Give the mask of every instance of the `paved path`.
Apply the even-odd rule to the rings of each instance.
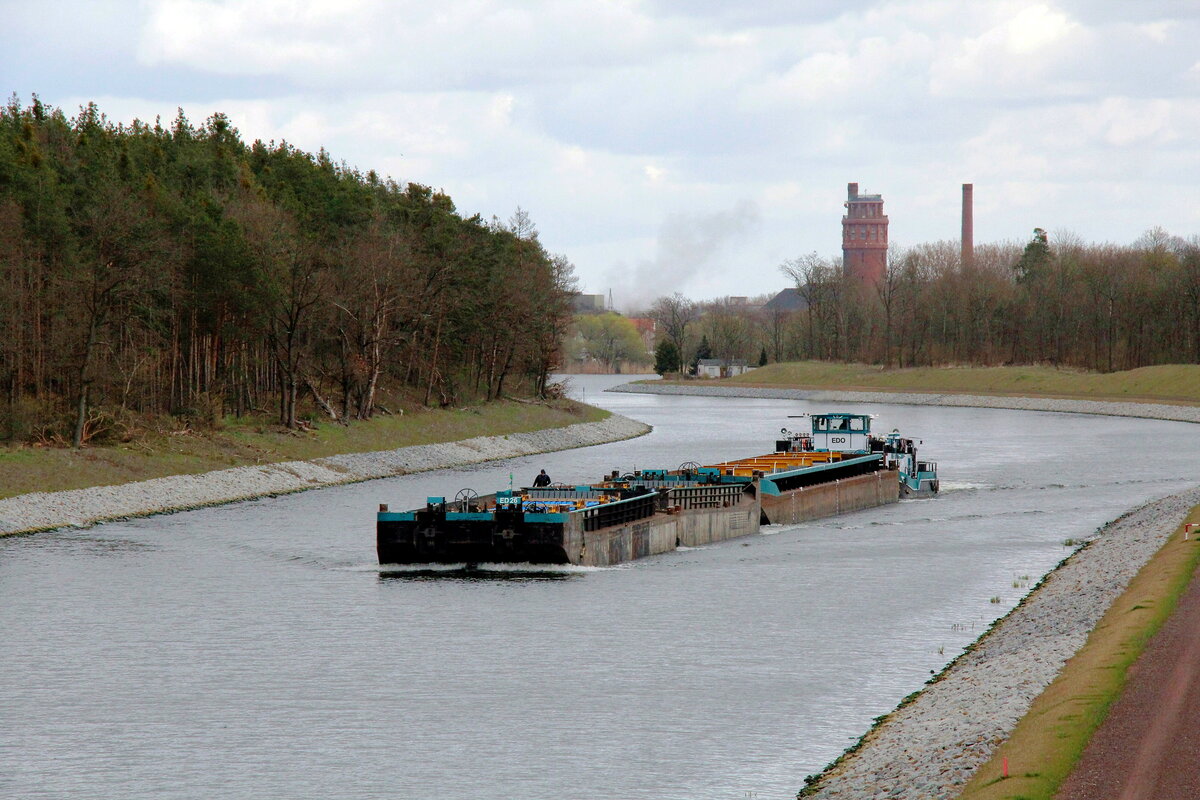
[[[1176,610],[1133,666],[1125,690],[1087,746],[1084,755],[1057,795],[1058,800],[1195,800],[1200,797],[1200,573],[1198,569]]]

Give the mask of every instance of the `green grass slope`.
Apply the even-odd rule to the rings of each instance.
[[[1050,397],[1200,405],[1200,365],[1163,365],[1111,373],[1098,373],[1039,366],[985,367],[929,367],[905,369],[886,369],[871,365],[805,361],[769,365],[742,375],[712,383],[750,386],[877,391],[901,391]]]
[[[310,431],[290,431],[262,421],[227,421],[219,431],[149,429],[120,444],[78,449],[20,446],[0,447],[0,499],[36,491],[54,491],[124,483],[179,474],[193,474],[236,466],[308,459],[340,454],[394,449],[407,446],[455,441],[472,437],[512,434],[601,420],[609,416],[609,412],[566,400],[545,404],[508,401],[455,410],[419,410],[401,415],[385,416],[347,426],[325,423]]]

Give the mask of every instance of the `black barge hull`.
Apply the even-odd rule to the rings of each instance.
[[[379,561],[383,564],[464,563],[468,564],[521,562],[552,564],[571,564],[565,548],[562,523],[525,521],[521,514],[497,515],[495,520],[473,519],[459,520],[446,518],[445,512],[417,512],[413,520],[380,520],[377,524],[377,546]]]
[[[898,501],[899,486],[895,472],[880,468],[878,458],[866,457],[857,464],[841,464],[814,472],[823,480],[791,486],[780,477],[742,482],[668,488],[658,487],[645,494],[569,513],[547,513],[521,510],[455,511],[453,504],[431,502],[424,510],[394,513],[381,509],[377,523],[377,549],[381,565],[525,563],[609,566],[687,546],[701,546],[757,533],[763,523],[792,524]]]

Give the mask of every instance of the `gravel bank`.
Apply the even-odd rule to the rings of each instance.
[[[1146,403],[950,394],[932,394],[913,392],[875,392],[722,386],[709,386],[697,381],[695,385],[645,384],[624,384],[607,390],[613,392],[790,399],[826,402],[854,402],[1017,409],[1149,418],[1200,423],[1200,407]]]
[[[1095,625],[1141,567],[1160,549],[1193,507],[1200,503],[1200,487],[1141,506],[1102,528],[1091,541],[1048,575],[1024,600],[909,703],[896,710],[866,736],[862,746],[824,774],[808,797],[845,800],[918,800],[952,798],[1016,726],[1034,700],[1058,674],[1066,660],[1080,648]]]
[[[333,485],[588,446],[633,438],[650,432],[648,425],[614,414],[605,420],[525,433],[475,438],[448,443],[414,446],[387,451],[340,455],[310,460],[234,468],[194,475],[182,475],[118,485],[48,493],[30,493],[0,501],[0,535],[92,524],[108,520],[182,510]]]

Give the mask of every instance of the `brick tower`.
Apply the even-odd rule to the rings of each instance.
[[[843,232],[843,268],[846,275],[864,284],[876,285],[885,276],[888,244],[888,217],[883,214],[883,203],[881,195],[859,195],[857,183],[848,183],[848,198],[845,204],[848,213],[842,218]]]
[[[972,267],[974,254],[973,239],[973,184],[962,184],[962,222],[961,245],[961,264],[963,268]]]

